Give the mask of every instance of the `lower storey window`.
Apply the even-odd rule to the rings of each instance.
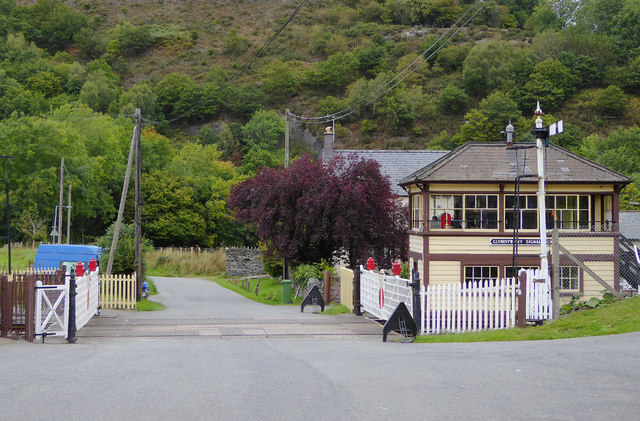
[[[565,290],[579,290],[579,268],[576,266],[561,266],[560,269],[559,284],[560,282],[560,289]]]
[[[514,272],[514,270],[513,266],[506,266],[505,269],[505,277],[508,278],[516,277],[518,273],[521,269],[529,270],[530,269],[538,269],[538,267],[536,266],[525,266],[519,267],[518,266],[517,271]]]
[[[469,284],[477,281],[494,280],[498,278],[498,266],[465,266],[465,275],[464,280],[466,284]]]

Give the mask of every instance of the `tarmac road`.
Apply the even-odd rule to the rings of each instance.
[[[414,420],[576,420],[591,419],[636,420],[640,418],[639,388],[640,381],[638,353],[640,337],[639,333],[567,340],[501,343],[423,344],[381,343],[381,336],[367,335],[299,336],[225,335],[173,335],[134,337],[83,337],[75,344],[0,341],[0,370],[4,373],[0,385],[0,420],[7,420],[229,420]],[[281,320],[287,307],[265,310],[260,304],[249,302],[243,315],[255,321]],[[225,319],[205,312],[208,300],[194,297],[195,304],[183,310],[188,316],[173,315],[181,321]],[[301,321],[325,316],[295,313],[295,307],[288,307]],[[229,314],[228,322],[239,315]]]
[[[86,327],[78,332],[79,340],[94,339],[106,340],[127,337],[205,337],[234,338],[247,336],[254,337],[282,337],[352,335],[367,335],[380,336],[382,331],[381,325],[369,319],[348,314],[330,316],[319,314],[314,314],[311,306],[305,307],[305,312],[301,313],[299,306],[274,306],[259,304],[220,286],[214,282],[197,278],[173,278],[153,277],[160,294],[149,298],[167,305],[165,310],[153,312],[102,311],[100,317],[94,317]]]

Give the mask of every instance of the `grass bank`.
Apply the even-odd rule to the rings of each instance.
[[[270,305],[278,305],[282,304],[282,287],[279,279],[267,277],[259,279],[251,279],[243,281],[235,281],[221,274],[209,279],[217,283],[221,286],[237,293],[257,302]],[[299,305],[302,300],[301,296],[293,300],[293,304]],[[258,281],[260,282],[257,295],[255,291]]]
[[[34,263],[37,248],[25,247],[21,247],[16,245],[12,245],[11,250],[11,262],[12,270],[22,270],[27,268]],[[8,268],[8,248],[5,244],[0,250],[0,269],[4,269]]]
[[[182,276],[186,277],[195,276],[212,276],[225,270],[225,263],[226,259],[224,249],[220,249],[213,251],[202,251],[196,252],[196,249],[183,249],[165,248],[165,249],[150,251],[145,254],[147,269],[147,275],[154,276],[166,276],[173,277]]]
[[[640,296],[635,296],[606,305],[597,309],[577,311],[545,324],[541,326],[490,331],[455,334],[429,335],[419,336],[415,342],[422,343],[508,341],[544,340],[559,339],[616,334],[640,331]]]

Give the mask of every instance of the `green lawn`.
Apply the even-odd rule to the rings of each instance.
[[[23,270],[29,267],[29,264],[32,264],[35,258],[37,248],[23,248],[11,247],[11,262],[12,270]],[[8,248],[5,244],[0,250],[0,268],[4,268],[8,267]]]
[[[267,277],[260,279],[260,284],[257,296],[254,292],[258,279],[252,279],[247,281],[249,284],[249,288],[244,288],[238,282],[238,286],[222,274],[219,275],[208,279],[217,283],[222,286],[257,302],[272,305],[282,305],[282,286],[278,279]],[[294,305],[300,305],[303,297],[299,297],[292,301]]]
[[[609,304],[600,308],[589,310],[581,310],[562,317],[557,320],[546,323],[542,326],[489,331],[458,334],[426,335],[417,337],[415,342],[429,343],[442,342],[474,342],[497,341],[515,341],[561,339],[590,336],[597,336],[640,331],[640,295]]]

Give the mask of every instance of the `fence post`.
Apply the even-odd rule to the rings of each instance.
[[[12,286],[7,275],[2,275],[0,279],[0,289],[1,287],[0,295],[1,319],[0,336],[4,337],[8,337],[9,332],[12,328],[13,323]]]
[[[559,316],[559,305],[560,273],[559,243],[558,229],[554,228],[552,235],[552,261],[553,275],[550,281],[552,297],[552,319],[557,319]]]
[[[69,308],[67,343],[76,343],[77,340],[76,335],[77,331],[76,324],[76,290],[75,269],[73,266],[70,272],[69,285]]]
[[[25,340],[33,343],[35,336],[35,290],[36,282],[35,275],[31,274],[25,278],[24,292],[25,310]]]
[[[331,298],[331,275],[329,271],[324,271],[323,274],[323,296],[324,302],[328,305],[330,304]]]
[[[362,268],[357,260],[354,270],[353,293],[353,307],[354,307],[353,311],[355,315],[359,316],[363,316],[361,305],[361,298],[360,294],[361,282],[361,272]]]
[[[517,327],[522,328],[526,328],[526,318],[527,296],[527,273],[523,271],[518,276],[520,287],[520,294],[518,297],[518,306],[516,315],[517,323]]]

